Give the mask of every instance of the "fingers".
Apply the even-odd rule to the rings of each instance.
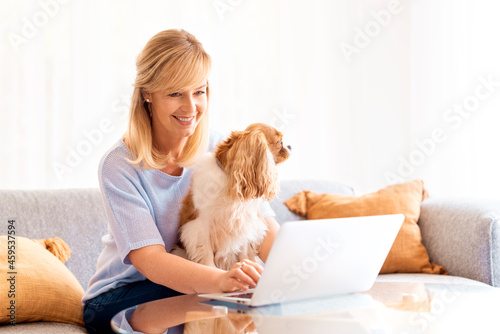
[[[234,278],[238,280],[242,283],[246,285],[245,291],[248,287],[252,287],[252,288],[256,286],[256,280],[254,280],[252,276],[251,276],[246,272],[251,271],[250,266],[244,263],[236,263],[230,271],[231,274],[230,274],[232,278]],[[257,280],[258,282],[258,277]]]
[[[263,271],[263,267],[259,264],[250,260],[246,259],[241,262],[246,264],[245,265],[247,264],[251,266],[261,275]]]
[[[259,264],[246,259],[242,261],[237,263],[234,266],[236,278],[240,280],[251,287],[254,288],[259,280],[262,272],[263,272],[263,268]]]
[[[249,285],[244,283],[238,279],[236,278],[231,278],[231,287],[226,291],[228,292],[232,292],[240,290],[240,291],[244,291],[248,290],[249,286]]]
[[[222,288],[222,291],[229,292],[233,292],[237,290],[245,291],[249,288],[254,288],[259,280],[262,273],[264,269],[259,264],[249,260],[245,260],[235,263],[230,270],[226,272],[225,279],[225,283],[221,284],[226,288]]]
[[[259,281],[263,269],[261,266],[254,262],[248,260],[244,260],[240,269],[243,273],[250,277],[255,284]]]

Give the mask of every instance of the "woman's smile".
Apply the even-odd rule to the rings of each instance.
[[[152,116],[152,126],[155,137],[154,141],[163,141],[166,137],[182,139],[183,140],[192,135],[206,110],[208,102],[206,92],[207,86],[205,77],[197,86],[185,88],[173,93],[162,91],[152,93],[144,96],[151,100]],[[158,146],[165,147],[164,143],[157,142]]]
[[[191,125],[196,116],[197,115],[189,116],[182,116],[171,115],[181,124],[187,126]]]

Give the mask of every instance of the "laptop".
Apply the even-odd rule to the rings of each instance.
[[[284,223],[279,230],[267,259],[264,270],[255,288],[243,292],[200,294],[200,297],[252,306],[260,306],[321,297],[365,291],[370,289],[375,281],[404,220],[404,214],[329,219],[292,221]]]

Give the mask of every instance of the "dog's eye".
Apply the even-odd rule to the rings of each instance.
[[[275,143],[278,145],[281,145],[282,144],[281,140],[279,140]]]

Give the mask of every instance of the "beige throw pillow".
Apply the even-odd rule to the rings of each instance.
[[[8,277],[0,279],[0,310],[0,323],[9,325],[15,319],[15,323],[42,321],[48,321],[61,322],[84,326],[83,317],[83,308],[81,301],[84,291],[78,280],[63,263],[69,256],[70,250],[66,243],[58,238],[44,240],[36,242],[23,237],[15,236],[15,242],[8,243],[8,236],[0,236],[0,262],[1,272]],[[8,246],[15,246],[15,262],[8,263]],[[59,259],[46,248],[50,249],[61,259]],[[14,267],[10,267],[13,263]]]
[[[405,217],[403,224],[388,255],[380,273],[415,273],[446,274],[445,268],[430,262],[427,251],[423,244],[419,227],[417,223],[420,215],[420,202],[428,196],[421,179],[405,183],[391,185],[376,192],[357,197],[357,196],[330,194],[320,194],[309,191],[303,191],[284,202],[290,210],[309,219],[340,218],[404,213]]]

